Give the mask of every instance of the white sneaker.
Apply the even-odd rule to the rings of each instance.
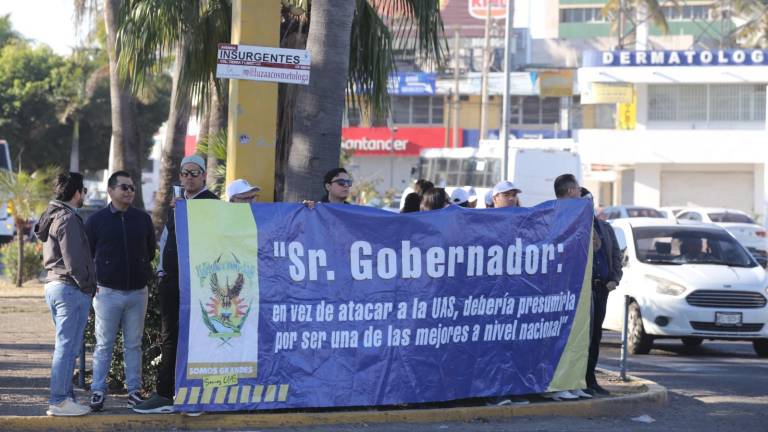
[[[580,398],[590,399],[594,397],[593,396],[585,392],[581,389],[576,389],[574,390],[570,390],[570,393]]]
[[[573,400],[578,399],[578,396],[572,394],[568,391],[561,391],[557,392],[553,392],[545,393],[541,395],[542,397],[556,401],[569,400]]]
[[[51,404],[46,412],[47,416],[80,416],[85,415],[91,412],[91,408],[88,406],[82,405],[75,402],[70,399],[65,399],[64,401],[58,404]]]

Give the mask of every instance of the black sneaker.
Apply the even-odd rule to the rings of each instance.
[[[153,413],[174,413],[173,401],[171,399],[158,395],[160,394],[155,393],[148,399],[134,406],[133,411],[144,414]]]
[[[137,405],[140,404],[146,400],[141,396],[141,395],[139,391],[134,391],[130,393],[129,392],[127,399],[127,403],[129,408],[132,408]]]
[[[105,401],[104,392],[96,391],[92,393],[89,405],[91,410],[94,412],[98,412],[102,410],[104,405],[104,399]]]

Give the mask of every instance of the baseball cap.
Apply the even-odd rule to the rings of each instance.
[[[261,191],[260,187],[252,185],[245,179],[236,179],[229,184],[226,189],[227,198],[231,200],[232,197],[239,194],[254,191]]]
[[[474,187],[472,186],[464,186],[463,188],[468,194],[468,201],[477,201],[477,195]]]
[[[451,196],[451,203],[457,205],[465,203],[469,200],[469,195],[467,191],[462,188],[458,187],[452,191]]]
[[[183,167],[185,164],[192,163],[198,166],[204,173],[206,170],[206,165],[205,161],[201,156],[197,155],[190,155],[183,158],[179,167]]]
[[[486,193],[484,197],[486,207],[490,207],[493,206],[493,197],[492,190],[489,189]]]
[[[496,196],[497,194],[502,193],[509,191],[515,191],[519,193],[523,192],[518,188],[510,181],[505,180],[496,184],[493,188],[492,192],[492,196]]]

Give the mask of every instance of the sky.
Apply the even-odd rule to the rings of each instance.
[[[26,38],[47,44],[57,53],[61,55],[70,54],[77,41],[73,15],[73,0],[0,0],[0,15],[11,14],[11,21],[15,30],[22,34]]]

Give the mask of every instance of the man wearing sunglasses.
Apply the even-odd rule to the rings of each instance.
[[[134,407],[134,412],[145,413],[173,413],[173,403],[177,344],[178,340],[180,295],[178,265],[178,253],[176,241],[174,209],[172,208],[169,213],[164,231],[160,240],[161,258],[157,273],[160,278],[158,285],[158,295],[160,304],[161,322],[161,360],[157,373],[156,392],[149,399]],[[183,197],[178,197],[174,199],[220,199],[217,195],[207,190],[205,183],[205,161],[200,155],[190,155],[183,159],[180,166],[180,181],[184,189]]]
[[[118,329],[122,328],[126,384],[128,392],[127,402],[130,407],[141,403],[142,373],[142,338],[148,298],[147,283],[153,272],[151,264],[155,255],[156,241],[152,221],[147,213],[133,207],[136,187],[129,173],[125,171],[116,171],[108,178],[108,192],[111,203],[89,217],[86,223],[86,229],[96,269],[97,291],[94,301],[96,346],[93,355],[93,378],[90,408],[95,412],[103,409],[107,387],[106,381],[112,359],[113,350]]]

